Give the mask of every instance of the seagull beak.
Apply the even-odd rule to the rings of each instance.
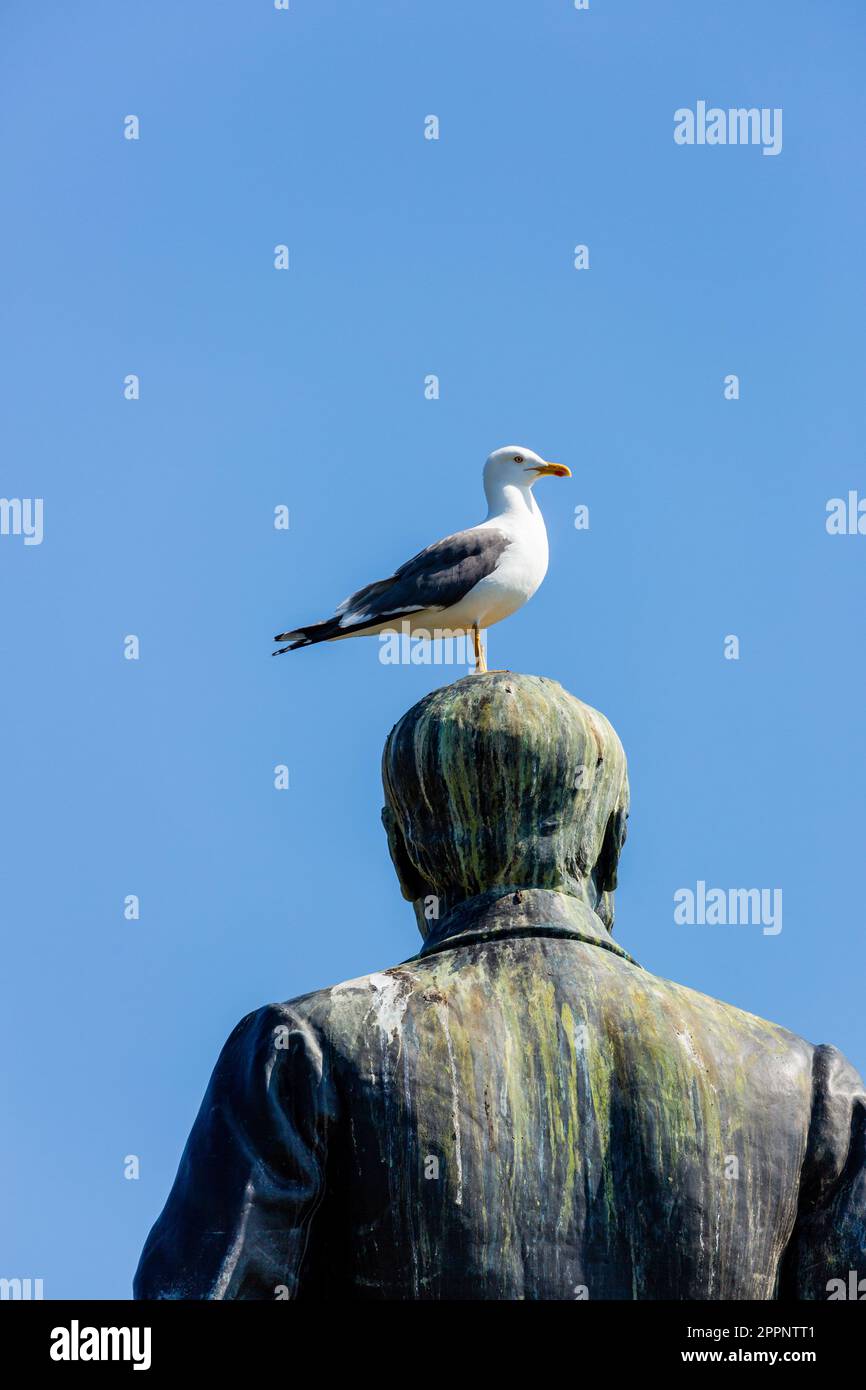
[[[532,471],[539,477],[543,476],[572,477],[571,471],[567,466],[557,463],[547,462],[540,466],[533,466]]]

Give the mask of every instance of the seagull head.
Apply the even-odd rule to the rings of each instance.
[[[512,445],[497,449],[488,456],[484,468],[484,485],[487,496],[500,495],[504,487],[510,485],[529,491],[541,476],[571,477],[571,471],[567,466],[547,461],[531,450],[522,446]]]

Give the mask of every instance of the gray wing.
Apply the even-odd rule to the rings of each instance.
[[[354,633],[394,621],[425,609],[444,610],[454,605],[481,580],[494,571],[510,539],[503,531],[475,528],[454,534],[427,547],[404,564],[390,577],[365,586],[342,602],[331,619],[276,635],[276,641],[290,643],[275,654]]]
[[[366,586],[344,600],[336,610],[340,630],[347,631],[388,621],[425,609],[443,610],[456,604],[479,582],[494,571],[511,538],[499,530],[477,528],[454,534],[427,547],[399,568],[393,576]]]

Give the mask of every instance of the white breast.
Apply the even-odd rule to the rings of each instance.
[[[487,627],[511,615],[531,598],[547,573],[549,553],[546,530],[540,511],[536,508],[530,512],[527,508],[520,514],[509,513],[491,518],[477,529],[490,528],[505,532],[510,538],[510,543],[502,553],[494,571],[476,584],[459,603],[447,610],[447,624],[458,628],[462,625]]]

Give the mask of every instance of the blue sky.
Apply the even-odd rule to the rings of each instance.
[[[866,1069],[863,975],[864,536],[828,536],[826,501],[865,487],[863,404],[863,6],[855,0],[712,4],[542,0],[406,3],[294,0],[285,14],[265,0],[72,6],[15,2],[3,8],[0,114],[7,213],[0,227],[6,306],[2,495],[45,499],[43,544],[1,535],[4,753],[1,852],[4,934],[0,1275],[44,1278],[46,1297],[127,1297],[142,1241],[163,1203],[218,1048],[249,1009],[397,962],[417,948],[413,914],[397,892],[380,823],[380,751],[391,724],[423,693],[463,671],[381,665],[374,639],[270,658],[273,632],[327,615],[344,594],[483,514],[480,471],[489,450],[516,441],[571,466],[575,478],[538,484],[551,542],[551,571],[533,603],[490,633],[490,664],[553,677],[610,717],[628,752],[634,802],[618,897],[617,936],[646,967],[841,1048]],[[675,145],[673,112],[696,103],[783,108],[783,152]],[[712,886],[782,888],[784,929],[674,925],[673,893],[701,880]],[[589,245],[590,270],[573,270],[575,244]],[[140,921],[124,920],[125,895],[140,895]],[[273,530],[275,505],[290,507],[290,531]],[[141,399],[124,400],[126,374],[140,375]],[[125,635],[140,637],[140,661],[123,659]],[[126,115],[140,116],[140,140],[122,138]],[[574,505],[590,507],[589,531],[573,528]],[[725,635],[740,637],[740,660],[723,659]],[[290,270],[272,268],[278,243],[290,246]],[[290,790],[273,789],[277,763],[290,767]],[[440,376],[440,399],[425,400],[424,376]],[[727,374],[740,376],[740,400],[723,398]],[[422,136],[428,114],[440,117],[439,141]],[[122,1176],[127,1154],[140,1157],[138,1181]]]

